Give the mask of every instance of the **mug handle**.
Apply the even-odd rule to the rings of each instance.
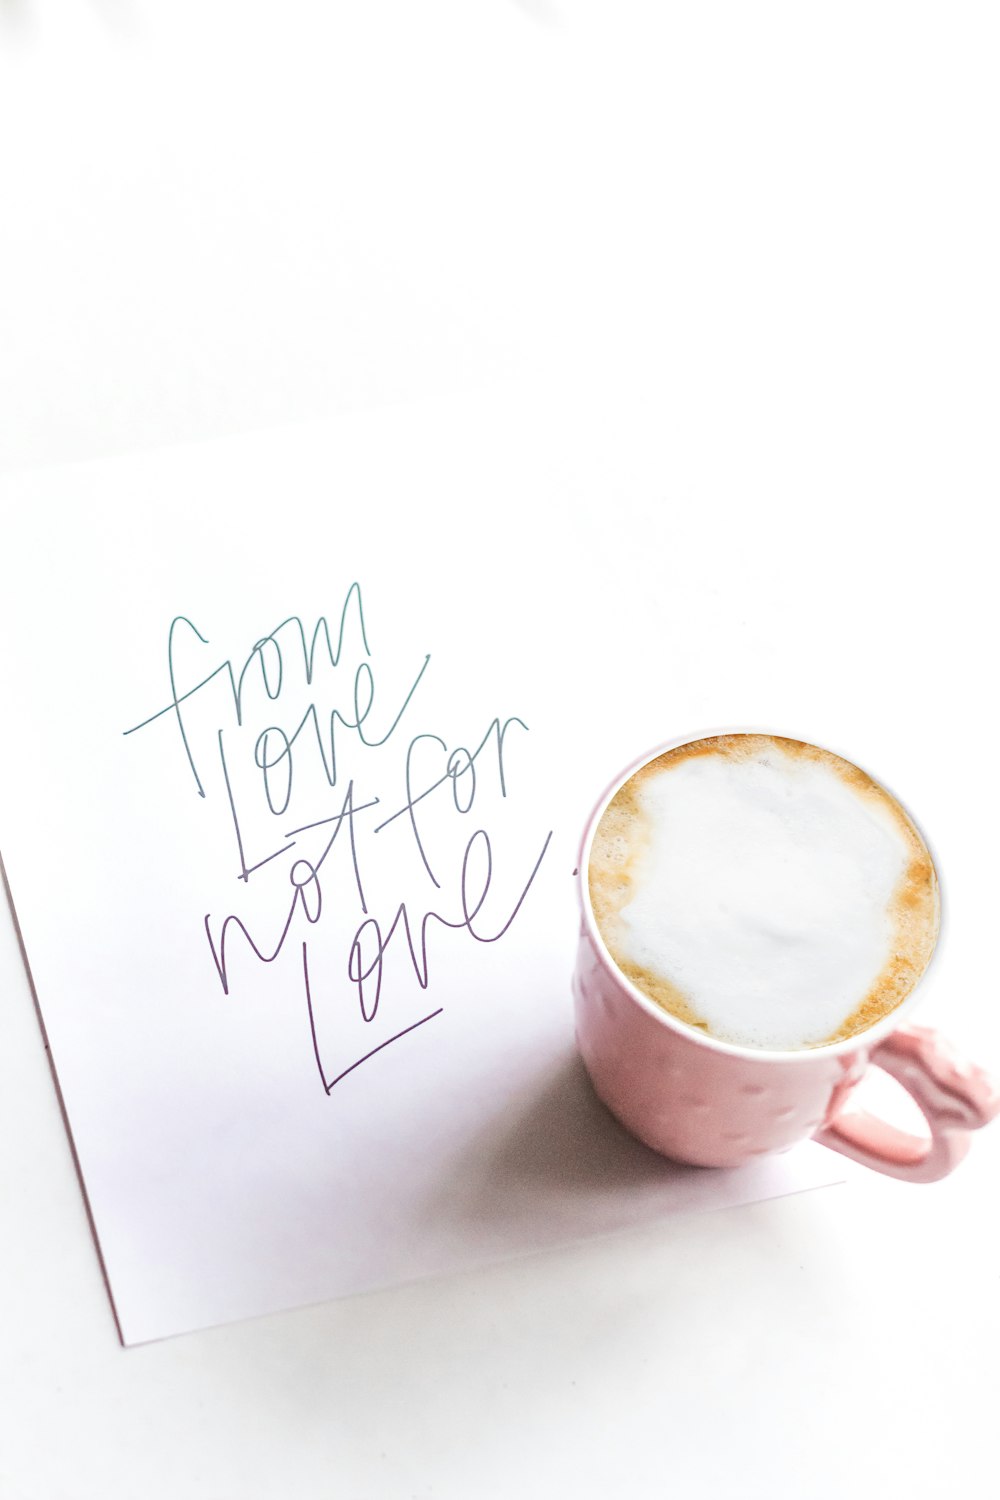
[[[985,1125],[1000,1112],[1000,1088],[983,1070],[959,1057],[948,1042],[930,1027],[909,1026],[898,1029],[875,1047],[869,1060],[890,1075],[912,1096],[928,1122],[930,1137],[914,1136],[865,1111],[844,1109],[836,1113],[813,1139],[866,1166],[895,1177],[914,1182],[932,1182],[947,1176],[965,1156],[971,1143],[969,1132]]]

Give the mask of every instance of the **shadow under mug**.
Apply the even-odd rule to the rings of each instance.
[[[930,1028],[901,1023],[915,1005],[916,989],[891,1013],[863,1033],[824,1047],[774,1053],[722,1042],[677,1019],[650,1000],[618,969],[601,938],[591,909],[587,872],[594,831],[609,801],[636,770],[662,753],[707,736],[700,733],[669,742],[635,760],[606,790],[587,823],[577,864],[582,920],[573,986],[578,1047],[598,1097],[631,1133],[667,1158],[698,1166],[731,1167],[784,1150],[809,1137],[883,1173],[914,1182],[932,1182],[950,1173],[969,1149],[970,1133],[1000,1114],[1000,1090],[984,1071],[960,1058],[946,1040]],[[914,1099],[927,1121],[929,1135],[915,1136],[848,1104],[853,1091],[872,1063],[891,1075]]]

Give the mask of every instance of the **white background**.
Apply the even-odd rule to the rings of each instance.
[[[910,796],[940,855],[951,900],[948,958],[923,1013],[997,1068],[1000,1045],[987,935],[994,920],[995,616],[989,529],[996,501],[998,32],[991,5],[569,3],[503,0],[347,5],[0,1],[0,446],[11,468],[318,416],[335,408],[469,390],[509,375],[562,383],[581,374],[636,393],[685,477],[686,504],[747,507],[736,536],[720,528],[720,550],[743,549],[748,627],[756,589],[789,589],[788,631],[810,631],[809,598],[850,618],[850,653],[838,656],[829,613],[810,680],[790,684],[780,638],[761,634],[776,684],[759,720],[783,703],[819,723],[825,683],[838,704],[882,670],[886,695],[858,756]],[[118,1348],[14,935],[3,935],[0,1154],[3,1205],[0,1481],[13,1500],[150,1495],[206,1497],[595,1495],[932,1495],[971,1488],[991,1461],[1000,1298],[997,1204],[1000,1130],[985,1134],[952,1182],[918,1189],[853,1172],[847,1187],[671,1225],[502,1267],[129,1351]],[[774,533],[767,500],[801,498],[798,524]],[[672,538],[666,526],[635,544],[661,548],[669,588]],[[628,575],[621,539],[608,565]],[[706,723],[725,718],[706,693]]]

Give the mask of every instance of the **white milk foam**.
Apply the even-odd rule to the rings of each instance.
[[[621,907],[616,937],[621,957],[676,985],[713,1035],[741,1045],[778,1050],[814,1047],[834,1035],[868,992],[890,958],[896,932],[889,908],[910,857],[906,835],[889,805],[857,793],[830,765],[791,756],[775,744],[745,760],[710,753],[679,761],[642,779],[638,792],[643,840],[632,865],[630,900]]]

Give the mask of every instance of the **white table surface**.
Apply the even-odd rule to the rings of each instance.
[[[661,397],[673,420],[704,440],[736,485],[748,465],[810,461],[849,482],[854,465],[891,476],[902,452],[916,477],[899,522],[947,526],[948,487],[996,489],[999,27],[992,4],[676,4],[669,0],[370,0],[367,5],[128,0],[0,0],[0,464],[14,468],[247,429],[350,407],[466,390],[520,373],[560,380],[585,368]],[[996,1347],[1000,1334],[1000,1129],[985,1133],[953,1180],[918,1189],[852,1169],[845,1187],[695,1218],[506,1265],[125,1351],[119,1348],[12,923],[0,920],[0,1491],[7,1500],[242,1500],[335,1495],[361,1500],[569,1495],[833,1497],[980,1493],[995,1471]],[[995,976],[977,994],[935,995],[925,1013],[996,1068],[1000,1058]],[[962,609],[961,579],[931,580],[937,608]]]

